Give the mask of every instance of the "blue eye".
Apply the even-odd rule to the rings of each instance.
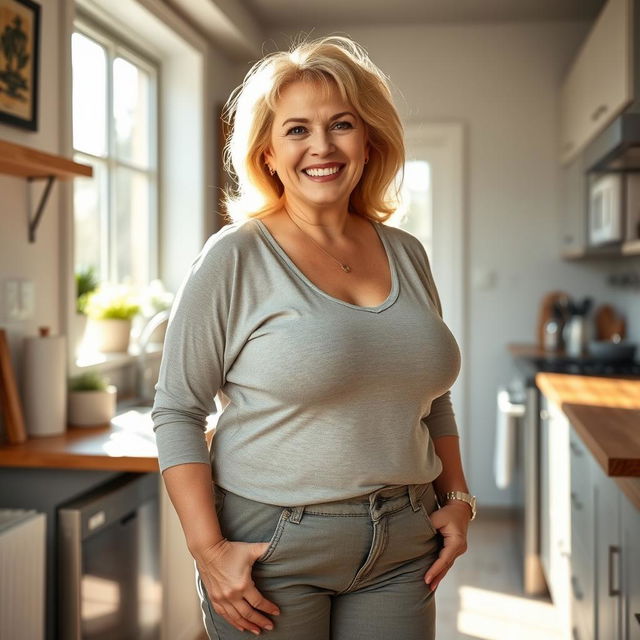
[[[294,127],[293,127],[287,131],[287,135],[291,134],[295,135],[299,135],[303,133],[304,133],[305,128],[303,126],[299,125]]]

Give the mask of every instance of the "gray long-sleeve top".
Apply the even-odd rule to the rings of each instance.
[[[392,284],[388,298],[376,307],[362,307],[334,298],[317,287],[300,271],[259,219],[229,224],[210,237],[183,280],[170,315],[152,413],[161,471],[175,465],[194,462],[211,463],[214,481],[230,491],[260,502],[291,506],[343,499],[370,492],[385,485],[426,483],[435,479],[443,469],[433,445],[433,437],[458,434],[449,390],[461,370],[459,346],[443,321],[440,302],[425,250],[419,240],[404,230],[372,222],[384,246],[391,270]],[[209,453],[204,434],[207,416],[215,410],[215,395],[223,409]]]

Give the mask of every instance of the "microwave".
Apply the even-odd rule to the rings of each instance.
[[[588,242],[590,246],[596,246],[614,242],[621,242],[624,238],[624,205],[623,190],[625,186],[623,173],[608,173],[599,175],[590,179],[588,203]]]

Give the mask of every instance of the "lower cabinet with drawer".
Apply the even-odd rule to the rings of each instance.
[[[571,491],[571,621],[573,640],[640,640],[640,511],[625,496],[612,477],[608,477],[571,426],[569,432]]]
[[[620,506],[621,492],[613,479],[606,476],[598,463],[593,464],[593,487],[595,496],[596,512],[595,532],[596,550],[596,560],[595,569],[597,589],[596,597],[597,603],[596,611],[597,637],[601,639],[622,640],[621,617],[622,594],[621,575],[621,545]]]
[[[595,574],[594,570],[595,560],[595,496],[592,479],[594,464],[592,457],[572,427],[569,428],[569,437],[571,489],[570,493],[571,513],[571,621],[573,640],[593,640],[596,623],[595,616]]]
[[[640,640],[640,510],[623,494],[620,501],[621,509],[621,526],[622,530],[621,545],[622,585],[622,640]],[[640,483],[639,477],[636,481]]]

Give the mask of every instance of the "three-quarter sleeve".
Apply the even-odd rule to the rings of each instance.
[[[211,237],[191,266],[176,295],[168,323],[153,408],[151,414],[158,452],[160,470],[179,464],[195,462],[209,464],[210,460],[205,435],[207,416],[215,411],[215,397],[224,380],[225,337],[227,328],[229,290],[232,285],[229,281],[225,262],[229,257],[216,246],[217,234]]]
[[[451,399],[451,391],[447,391],[433,400],[428,414],[422,417],[422,421],[427,427],[432,439],[448,435],[460,436]],[[436,307],[439,316],[443,321],[442,305],[431,269],[429,259],[422,243],[417,238],[415,243],[421,258],[420,263],[423,268],[423,275],[428,294]],[[459,350],[456,349],[452,355],[459,359]],[[459,360],[456,364],[459,370]]]

